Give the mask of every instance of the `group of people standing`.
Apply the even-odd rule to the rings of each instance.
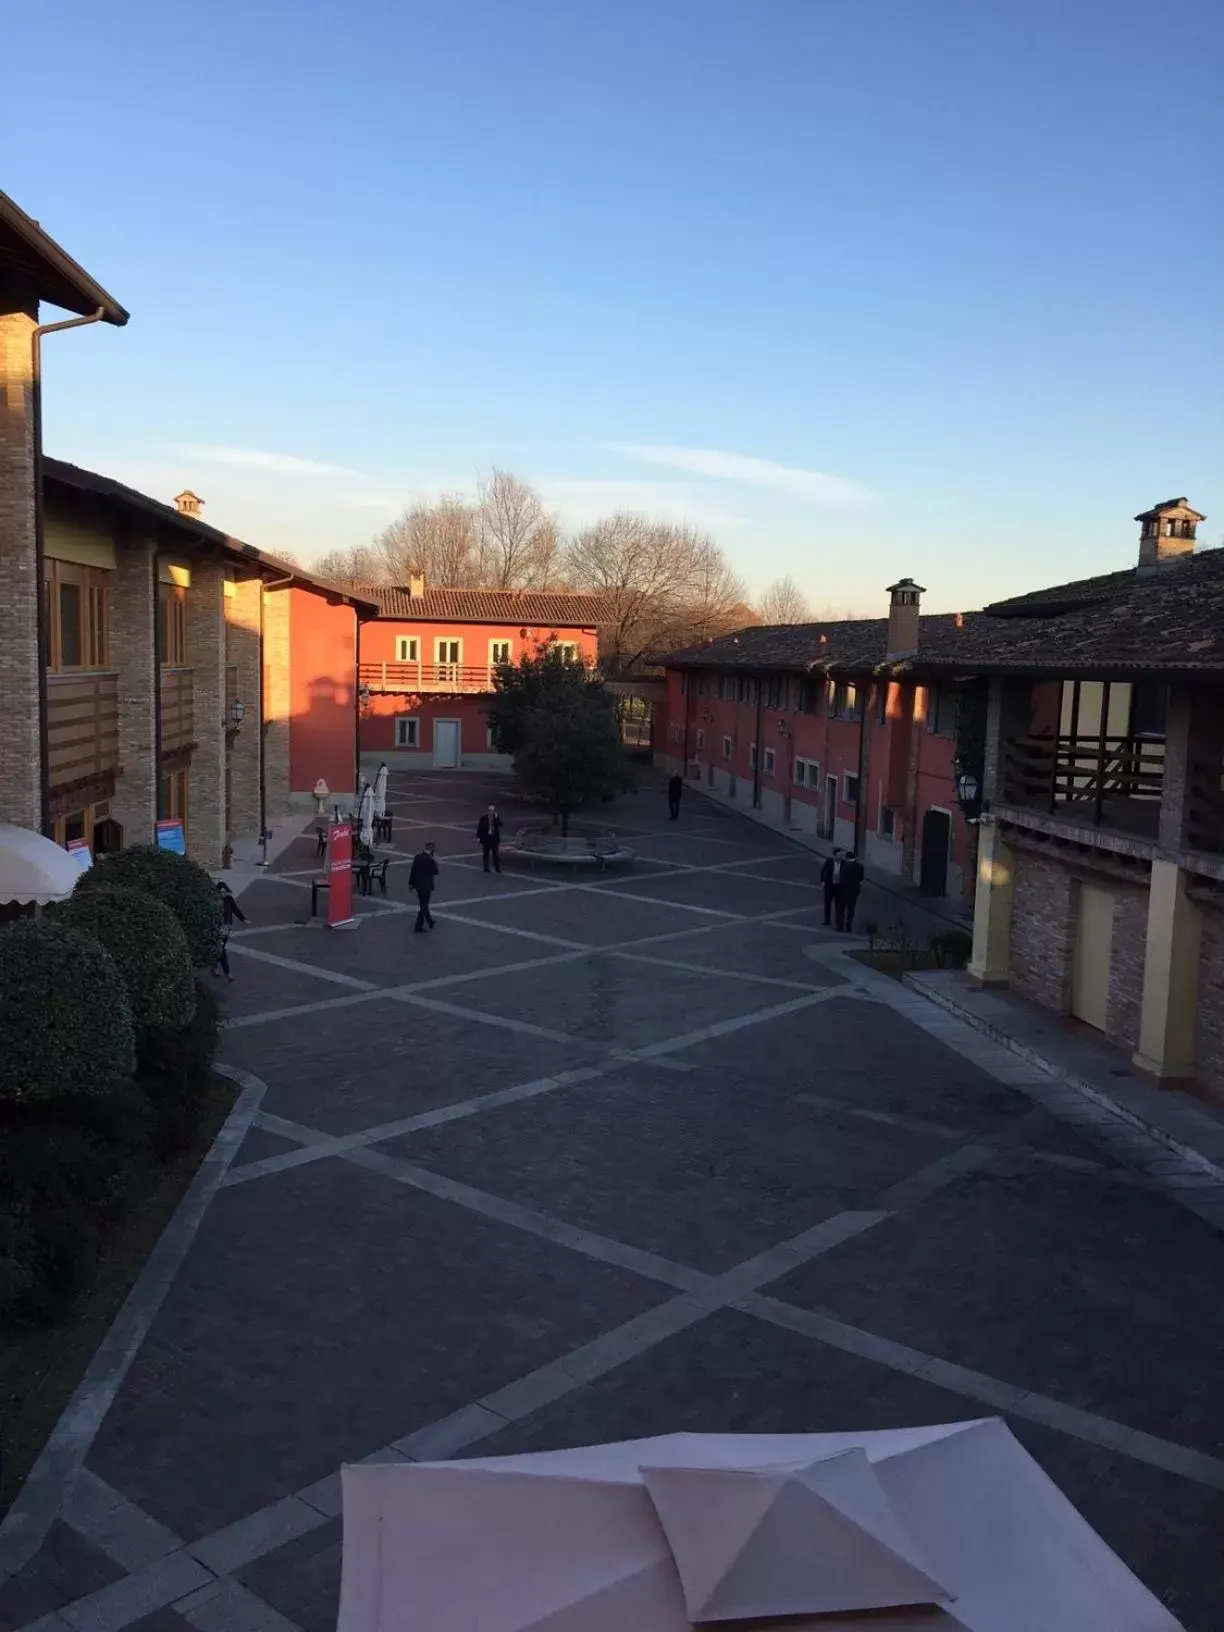
[[[864,871],[854,852],[834,848],[832,855],[825,861],[820,874],[823,888],[824,925],[829,926],[832,918],[838,931],[852,931],[857,901],[862,887]]]

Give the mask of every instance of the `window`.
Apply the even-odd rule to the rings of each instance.
[[[959,702],[958,693],[935,685],[928,691],[928,706],[927,727],[931,734],[951,738],[956,736]]]
[[[696,732],[696,748],[698,752],[704,751],[705,741],[705,734],[703,729],[698,728]]]
[[[486,736],[486,750],[496,752],[497,748],[494,736],[492,725],[487,725],[485,734]]]
[[[718,679],[718,699],[723,700],[733,700],[735,681],[734,676],[726,673],[720,673]]]
[[[844,778],[843,798],[846,803],[853,806],[857,806],[859,797],[859,779],[857,775],[847,774]]]
[[[489,661],[491,666],[496,666],[511,663],[511,641],[502,639],[490,640],[489,647]]]
[[[757,764],[757,743],[752,743],[749,748],[749,754],[748,759],[749,769],[755,771]]]
[[[766,748],[764,754],[764,774],[771,777],[774,773],[775,767],[775,750],[771,748]]]
[[[795,759],[794,780],[797,785],[815,790],[819,787],[819,762],[802,759]]]
[[[764,689],[763,706],[774,710],[783,706],[783,691],[784,683],[781,677],[774,676],[761,683]]]
[[[439,637],[436,641],[436,653],[437,679],[443,682],[459,682],[462,656],[461,640]]]
[[[818,715],[821,710],[825,682],[809,680],[797,683],[797,706],[800,711],[812,715]]]
[[[877,684],[876,693],[876,703],[875,718],[877,726],[883,726],[887,723],[888,705],[888,687],[886,683]]]
[[[1136,684],[1132,693],[1131,734],[1138,737],[1164,738],[1166,730],[1167,688],[1159,684],[1145,682]]]
[[[557,648],[566,662],[576,662],[579,657],[579,649],[576,642],[557,642]]]
[[[48,667],[53,670],[106,668],[108,656],[108,603],[107,576],[104,571],[49,559],[45,563],[45,609],[48,635]]]
[[[698,675],[697,686],[697,696],[702,697],[709,695],[710,691],[710,679],[709,675],[703,673]]]
[[[159,585],[162,644],[161,662],[173,666],[184,666],[187,660],[186,625],[186,589],[180,586],[163,583]]]
[[[165,819],[177,819],[182,822],[185,843],[188,833],[188,771],[178,770],[162,777],[161,784],[161,816]]]
[[[879,827],[880,835],[887,838],[893,838],[895,830],[895,813],[892,807],[882,805],[880,810]]]
[[[733,756],[733,745],[732,738],[728,736],[724,736],[722,740],[722,756],[725,761],[730,761]]]
[[[860,712],[860,707],[857,687],[853,683],[837,682],[834,687],[832,713],[837,717],[850,720],[858,720]]]
[[[397,637],[396,644],[396,656],[398,662],[419,662],[419,637]]]
[[[394,740],[396,748],[417,749],[420,745],[420,718],[415,716],[400,716],[395,719],[395,736]]]

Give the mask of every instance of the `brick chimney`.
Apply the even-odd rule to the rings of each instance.
[[[886,657],[892,659],[912,655],[919,649],[920,599],[925,590],[911,578],[906,577],[889,587],[890,600]]]
[[[201,517],[205,502],[191,490],[185,490],[173,498],[173,502],[177,511],[182,515],[192,517]]]
[[[1138,573],[1143,575],[1160,570],[1185,558],[1194,552],[1197,524],[1207,518],[1188,506],[1184,496],[1159,504],[1133,518],[1141,524],[1138,564]]]
[[[410,599],[415,600],[423,599],[426,592],[426,579],[423,571],[414,571],[409,574],[408,586]]]

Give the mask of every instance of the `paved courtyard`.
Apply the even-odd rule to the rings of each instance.
[[[360,902],[357,930],[306,928],[314,839],[299,839],[242,899],[251,924],[235,941],[224,1058],[245,1076],[231,1159],[182,1259],[154,1284],[143,1341],[101,1377],[65,1440],[65,1465],[86,1457],[35,1557],[0,1587],[0,1626],[58,1632],[332,1632],[340,1571],[340,1463],[512,1452],[686,1429],[765,1432],[880,1427],[998,1415],[1190,1632],[1219,1628],[1224,1524],[1224,1242],[1177,1201],[1190,1176],[1156,1147],[904,988],[844,957],[846,939],[822,929],[817,856],[691,793],[675,825],[655,783],[609,817],[641,857],[631,874],[594,880],[482,873],[472,829],[493,782],[450,774],[399,780],[389,895]],[[434,934],[412,934],[406,858],[432,836],[442,861]],[[859,917],[886,923],[917,909],[869,889]]]

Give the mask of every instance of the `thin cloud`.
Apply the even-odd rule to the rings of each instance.
[[[845,478],[730,452],[673,446],[613,443],[611,449],[628,457],[717,479],[783,492],[821,504],[846,506],[870,503],[873,496],[868,490]]]
[[[254,470],[275,474],[355,478],[362,478],[362,473],[348,468],[269,451],[190,443],[171,443],[170,448],[175,454],[204,463]]]

